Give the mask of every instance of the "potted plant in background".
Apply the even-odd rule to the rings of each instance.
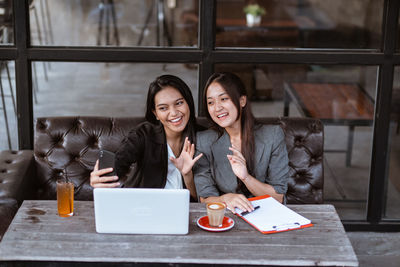
[[[266,12],[265,8],[264,8],[258,4],[247,4],[243,9],[244,13],[246,13],[246,22],[248,27],[259,26],[261,22],[261,16],[265,14],[266,14]]]

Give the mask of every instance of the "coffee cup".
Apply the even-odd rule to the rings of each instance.
[[[209,221],[209,225],[213,227],[222,227],[222,224],[225,212],[226,206],[224,203],[218,202],[210,202],[212,203],[207,203],[206,208],[207,206],[207,214]]]

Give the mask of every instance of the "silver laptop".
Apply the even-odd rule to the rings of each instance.
[[[188,189],[148,189],[126,188],[94,188],[94,203],[96,232],[101,233],[134,234],[188,234],[190,193]]]

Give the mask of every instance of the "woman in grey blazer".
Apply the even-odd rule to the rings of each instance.
[[[209,79],[206,85],[203,99],[208,110],[207,117],[212,121],[213,125],[209,130],[197,133],[197,140],[196,149],[198,154],[204,154],[196,163],[193,170],[197,194],[201,202],[224,202],[232,212],[236,206],[242,210],[252,211],[253,207],[247,198],[252,196],[269,195],[284,203],[284,196],[287,190],[288,177],[288,159],[283,130],[277,125],[262,125],[255,122],[247,96],[245,87],[239,77],[231,73],[215,73]]]

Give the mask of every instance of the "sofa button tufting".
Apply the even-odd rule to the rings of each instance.
[[[319,132],[318,129],[318,127],[316,123],[312,123],[311,125],[310,123],[310,131],[311,133],[315,133]]]
[[[42,120],[38,120],[37,123],[37,125],[38,129],[43,130],[44,130],[48,127],[47,126],[46,122]]]
[[[299,146],[303,145],[304,141],[304,138],[301,136],[297,136],[294,138],[294,142],[295,146]]]
[[[295,144],[296,147],[302,146],[303,144],[303,142],[301,141],[296,141]]]
[[[91,147],[98,147],[98,140],[99,140],[97,136],[93,135],[91,135],[88,140],[88,146]]]

